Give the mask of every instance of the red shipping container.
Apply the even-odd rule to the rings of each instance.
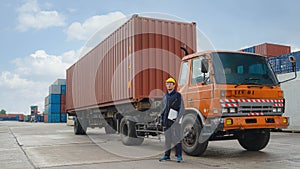
[[[48,114],[44,114],[44,123],[48,123]]]
[[[164,81],[171,76],[178,79],[181,60],[185,53],[179,48],[184,45],[190,54],[196,52],[196,24],[141,17],[135,15],[83,57],[76,63],[67,70],[67,80],[66,107],[67,111],[71,112],[75,109],[85,109],[95,107],[101,107],[132,102],[138,102],[145,98],[149,98],[151,93],[151,98],[162,98],[162,93],[165,89]]]
[[[61,104],[60,107],[61,108],[60,112],[62,113],[66,113],[66,105],[65,104]]]
[[[19,121],[24,121],[24,115],[22,114],[20,115],[19,116]]]
[[[61,104],[65,104],[66,102],[66,95],[65,94],[61,94],[60,97],[60,102]]]
[[[22,115],[24,118],[24,115],[22,114],[0,114],[0,118],[11,118],[19,116],[19,118],[22,118]]]
[[[285,54],[291,53],[291,47],[289,46],[280,45],[276,44],[265,43],[260,45],[255,46],[255,53],[260,54],[264,56],[269,57],[279,56]]]

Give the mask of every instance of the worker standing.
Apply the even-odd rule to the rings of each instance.
[[[161,116],[161,120],[165,136],[165,152],[164,156],[159,159],[159,161],[163,161],[170,160],[171,146],[172,142],[175,145],[176,149],[177,162],[181,162],[183,161],[182,154],[181,131],[181,121],[180,123],[184,110],[184,105],[181,94],[175,90],[176,82],[173,78],[168,78],[166,81],[166,85],[167,91],[163,98],[163,107]]]

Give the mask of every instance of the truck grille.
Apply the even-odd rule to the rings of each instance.
[[[250,115],[248,116],[255,115],[267,115],[274,114],[283,113],[284,101],[282,98],[281,100],[275,99],[222,99],[220,100],[221,108],[236,108],[237,110],[235,114],[244,115]],[[281,108],[282,112],[273,112],[274,108]],[[232,113],[227,113],[230,114],[234,114]]]

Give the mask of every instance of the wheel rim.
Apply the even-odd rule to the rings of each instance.
[[[186,125],[184,128],[183,133],[184,135],[183,142],[186,146],[191,147],[195,145],[197,138],[196,140],[197,136],[196,131],[193,125],[189,124],[191,125]]]

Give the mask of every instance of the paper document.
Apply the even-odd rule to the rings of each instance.
[[[177,118],[178,112],[176,110],[172,109],[171,108],[168,115],[168,119],[173,120],[175,120]]]

